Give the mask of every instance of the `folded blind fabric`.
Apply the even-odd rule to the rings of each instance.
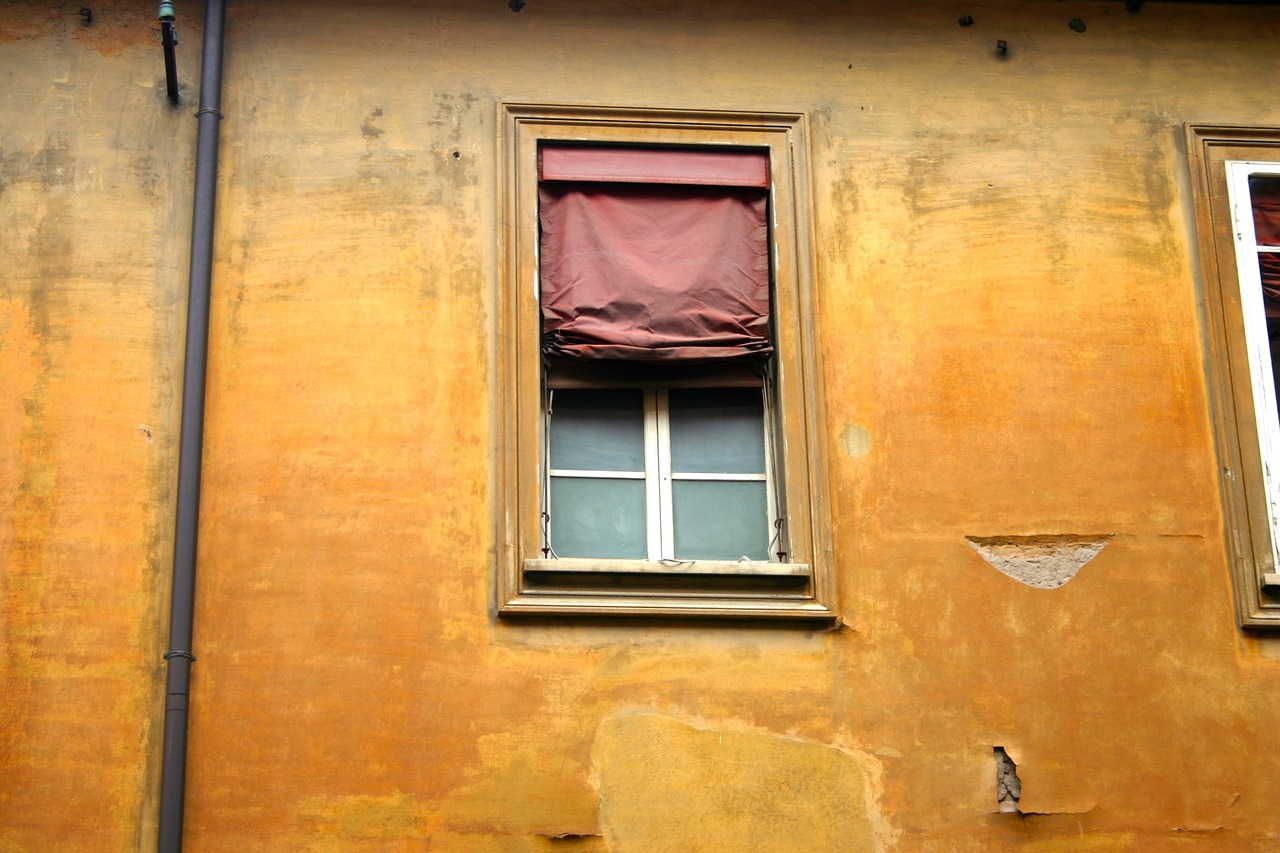
[[[767,215],[768,160],[766,154],[647,149],[547,147],[541,151],[539,189],[541,296],[545,350],[550,354],[575,359],[607,359],[668,363],[684,363],[764,358],[773,351],[769,338],[769,263]]]

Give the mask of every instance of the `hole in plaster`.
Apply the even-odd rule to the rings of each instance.
[[[1002,746],[993,746],[996,768],[996,788],[999,813],[1013,813],[1019,811],[1018,804],[1021,794],[1021,783],[1016,772],[1016,765]]]
[[[1068,535],[1005,536],[987,537],[966,536],[967,541],[990,565],[1009,577],[1034,588],[1045,589],[1056,589],[1071,580],[1081,568],[1100,552],[1115,534]]]

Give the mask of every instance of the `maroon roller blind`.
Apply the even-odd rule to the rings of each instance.
[[[768,159],[767,154],[748,151],[648,149],[620,148],[545,147],[539,151],[539,178],[544,181],[592,181],[750,187],[767,189],[769,182]]]
[[[1261,246],[1280,246],[1280,177],[1269,177],[1255,176],[1250,179],[1250,191],[1257,244]],[[1259,264],[1267,317],[1280,317],[1280,252],[1264,252],[1259,252]]]
[[[549,354],[576,359],[606,359],[668,363],[684,363],[763,358],[773,352],[769,337],[769,264],[767,214],[768,158],[764,153],[614,148],[548,147],[541,150],[539,191],[541,296],[544,346]]]

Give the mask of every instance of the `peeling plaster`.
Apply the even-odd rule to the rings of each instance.
[[[1074,577],[1078,571],[1104,548],[1115,534],[1089,535],[1069,535],[1008,536],[986,537],[967,536],[968,543],[991,565],[1004,574],[1028,586],[1041,589],[1055,589],[1062,586]]]

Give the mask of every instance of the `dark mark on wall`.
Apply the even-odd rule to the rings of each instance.
[[[373,122],[383,115],[383,110],[379,107],[375,107],[368,118],[361,124],[361,131],[363,136],[370,139],[374,139],[384,134],[385,130],[376,126]]]
[[[545,838],[552,842],[571,842],[584,841],[597,838],[603,838],[602,834],[597,832],[563,832],[561,833],[535,833],[535,835]]]
[[[971,27],[975,22],[973,15],[964,15],[957,18],[957,23],[962,27]]]
[[[1073,31],[1077,33],[1084,33],[1086,30],[1086,26],[1082,19],[1078,18],[1071,18],[1068,23],[1068,27]]]

